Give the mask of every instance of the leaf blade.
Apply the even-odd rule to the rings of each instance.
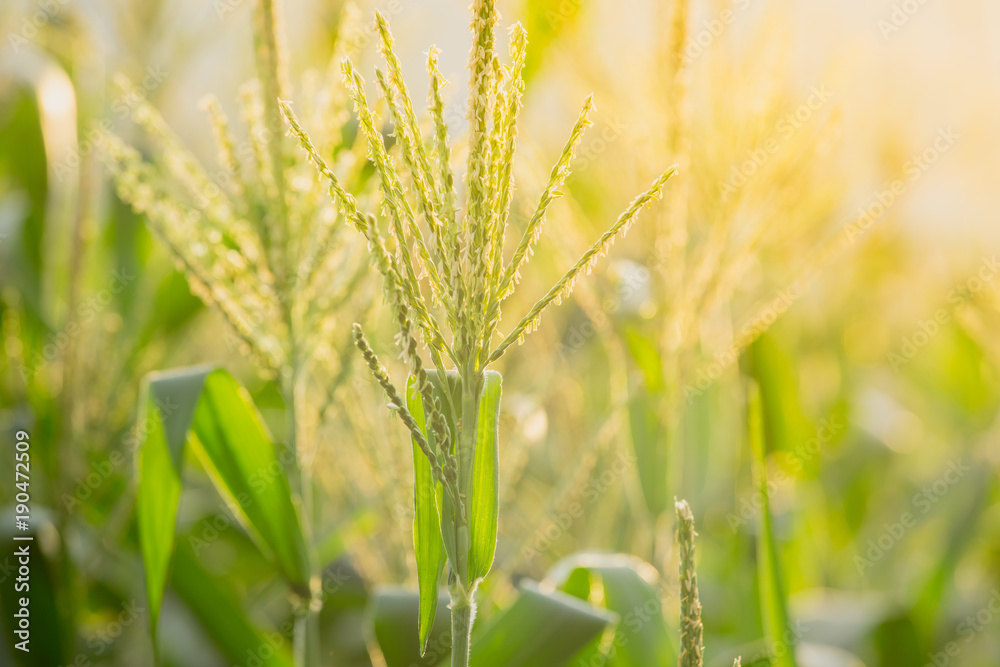
[[[196,410],[193,428],[197,453],[213,479],[220,494],[227,498],[230,508],[266,553],[274,558],[288,582],[307,588],[310,576],[310,567],[306,544],[297,512],[291,498],[291,487],[274,445],[248,393],[227,371],[217,369],[206,378],[205,390]]]
[[[137,518],[141,551],[146,571],[146,584],[153,642],[174,551],[178,505],[183,483],[183,461],[189,445],[203,463],[218,492],[228,501],[231,510],[265,555],[271,557],[285,578],[293,585],[308,590],[309,558],[299,518],[291,499],[290,487],[273,443],[247,393],[225,370],[208,367],[195,367],[151,375],[145,383],[138,464]]]
[[[623,619],[641,618],[643,622],[619,623],[615,629],[613,644],[616,648],[615,655],[606,664],[618,667],[643,667],[647,665],[668,665],[677,662],[663,611],[655,568],[635,557],[623,554],[577,554],[564,559],[554,566],[546,579],[562,590],[595,604],[594,599],[602,600],[600,606],[616,614]]]
[[[774,655],[779,667],[797,667],[794,655],[796,642],[788,620],[787,606],[782,579],[782,573],[773,528],[769,502],[763,422],[763,409],[761,395],[756,383],[749,386],[747,406],[748,414],[748,436],[753,456],[756,486],[762,502],[759,514],[760,532],[757,541],[757,560],[761,610],[765,628]]]
[[[209,369],[203,368],[182,373],[161,373],[150,376],[143,384],[139,426],[140,448],[137,460],[137,518],[140,546],[145,572],[147,599],[150,616],[150,630],[155,646],[157,639],[158,618],[166,586],[174,544],[177,513],[181,489],[181,470],[186,443],[186,428],[178,428],[193,418],[194,408],[203,388]]]
[[[419,645],[421,655],[426,651],[438,605],[440,578],[445,560],[445,552],[441,531],[440,516],[438,506],[440,502],[440,486],[434,478],[430,463],[415,441],[411,438],[414,468],[414,512],[413,535],[415,556],[417,565],[419,597],[418,624]],[[434,434],[427,429],[422,397],[415,387],[415,378],[408,379],[406,394],[407,407],[432,448],[436,448]],[[438,383],[432,382],[436,389]]]
[[[478,427],[473,474],[474,479],[470,505],[470,535],[469,576],[473,581],[484,578],[492,568],[497,541],[499,506],[498,454],[499,444],[499,418],[502,378],[497,371],[485,371],[477,416]]]
[[[616,622],[616,615],[588,604],[561,591],[543,592],[532,583],[521,586],[520,594],[514,604],[494,618],[488,627],[473,639],[469,663],[479,667],[506,667],[513,664],[522,667],[556,667],[564,665],[599,638],[608,626]]]

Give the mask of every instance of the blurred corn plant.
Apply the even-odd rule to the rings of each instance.
[[[68,44],[88,44],[77,7],[67,7],[64,17],[27,34],[21,24],[4,23],[3,31],[18,43],[0,58],[0,331],[4,353],[0,357],[0,422],[4,429],[24,430],[31,434],[31,533],[39,547],[31,588],[33,624],[44,629],[46,641],[34,643],[29,654],[0,646],[0,663],[31,665],[66,664],[96,659],[96,646],[108,661],[143,662],[149,654],[144,645],[127,639],[98,645],[90,640],[125,608],[133,609],[137,598],[131,580],[138,561],[129,529],[133,497],[128,466],[133,450],[135,396],[143,370],[152,368],[183,334],[201,306],[172,271],[147,259],[135,217],[125,207],[101,207],[100,166],[76,129],[90,120],[94,93],[69,57]],[[13,614],[16,603],[14,587],[4,585],[0,603]],[[0,562],[15,562],[13,551],[4,551]],[[8,492],[3,490],[0,499],[6,507]]]
[[[617,280],[580,300],[581,317],[604,335],[593,339],[605,348],[609,367],[628,366],[623,413],[630,434],[640,492],[628,496],[635,515],[634,529],[622,537],[633,552],[646,554],[662,570],[671,555],[662,523],[669,520],[670,496],[683,493],[695,504],[730,485],[717,472],[717,442],[741,442],[737,421],[712,415],[738,406],[739,356],[805,292],[813,278],[844,250],[832,232],[844,183],[837,170],[834,148],[839,126],[834,72],[823,72],[815,88],[794,86],[790,45],[779,35],[783,19],[773,7],[741,13],[728,3],[667,0],[656,4],[658,48],[652,51],[656,60],[616,78],[609,96],[631,101],[631,91],[650,91],[650,121],[637,129],[624,124],[622,140],[641,137],[652,149],[605,161],[621,172],[643,174],[654,171],[656,155],[668,154],[678,161],[683,176],[651,212],[656,222],[640,231],[643,244],[634,262],[616,265]],[[568,184],[571,191],[582,195],[622,179],[593,167]],[[694,40],[705,20],[728,10],[739,16],[739,25],[724,24],[707,46]],[[581,345],[568,336],[561,343],[572,363],[588,363]],[[598,70],[600,57],[581,37],[576,55]],[[585,211],[579,211],[559,228],[569,240]],[[744,64],[749,53],[762,66],[747,72]],[[739,450],[729,447],[724,456],[738,460]],[[608,138],[606,152],[617,150]]]
[[[510,29],[510,65],[502,67],[495,45],[496,4],[483,0],[473,4],[473,45],[470,55],[469,131],[464,210],[460,215],[441,92],[445,84],[433,48],[427,61],[430,80],[429,109],[435,127],[429,141],[420,129],[386,20],[377,13],[376,25],[387,70],[377,70],[378,87],[388,106],[415,203],[408,201],[403,178],[388,150],[366,96],[364,81],[349,58],[343,61],[344,76],[379,179],[385,231],[376,216],[364,212],[322,156],[287,103],[281,105],[291,129],[330,186],[330,194],[351,223],[365,236],[399,327],[398,344],[410,370],[405,396],[394,386],[358,324],[354,340],[390,401],[390,407],[411,431],[414,447],[416,513],[414,539],[420,588],[419,637],[422,652],[427,648],[438,601],[439,582],[447,560],[452,630],[452,665],[468,665],[477,588],[492,566],[496,547],[499,500],[498,462],[500,374],[486,368],[537,326],[545,307],[570,295],[574,284],[630,225],[647,204],[658,197],[674,169],[667,170],[621,214],[614,224],[498,342],[494,342],[503,303],[517,286],[522,268],[539,237],[547,209],[565,182],[571,161],[589,120],[592,103],[589,97],[512,256],[504,262],[504,244],[510,208],[517,117],[521,106],[527,35],[518,23]],[[425,368],[418,340],[429,350],[432,368]]]
[[[566,181],[572,203],[563,215],[551,215],[559,239],[545,248],[557,256],[582,247],[581,231],[624,182],[656,172],[658,156],[671,155],[683,175],[651,210],[655,222],[633,234],[630,260],[617,261],[607,275],[577,290],[574,319],[546,343],[558,347],[563,361],[611,379],[598,405],[612,404],[613,412],[589,410],[583,400],[564,409],[593,417],[593,421],[577,420],[585,430],[563,446],[562,457],[572,457],[578,480],[615,458],[607,441],[592,444],[583,434],[617,432],[615,421],[622,418],[630,435],[639,493],[628,493],[633,529],[624,529],[619,547],[647,555],[662,570],[671,553],[662,522],[669,521],[671,495],[683,493],[696,506],[729,483],[714,467],[714,442],[737,442],[742,434],[735,419],[712,417],[739,404],[738,378],[740,354],[802,296],[820,271],[843,253],[842,235],[832,235],[845,183],[835,149],[840,125],[835,71],[822,71],[814,86],[800,87],[779,8],[760,5],[742,14],[734,3],[666,0],[654,4],[658,19],[648,30],[658,47],[640,51],[642,60],[621,67],[623,57],[592,49],[592,36],[587,30],[568,42],[574,70],[609,71],[604,94],[612,104],[598,120],[601,136],[582,148],[589,165]],[[564,19],[597,26],[619,15],[597,3],[575,3]],[[542,67],[535,75],[538,88],[566,87],[565,64],[548,72]],[[704,44],[703,24],[724,10],[739,17]],[[553,474],[552,505],[557,507],[574,485],[564,484]],[[575,392],[564,384],[555,393],[568,403]],[[542,21],[549,17],[545,3],[531,4]],[[746,72],[745,61],[751,57],[762,66]],[[539,375],[534,358],[526,375]],[[517,172],[522,183],[530,181],[532,173]],[[737,448],[727,448],[726,457],[737,458]],[[589,23],[576,15],[592,13]]]
[[[774,37],[774,26],[753,32],[746,47],[728,30],[706,48],[692,41],[693,13],[705,7],[689,0],[674,0],[663,5],[665,43],[657,67],[665,125],[659,140],[663,149],[675,155],[688,175],[670,195],[649,241],[655,249],[651,287],[659,317],[634,319],[622,325],[625,345],[636,371],[630,383],[630,421],[645,505],[654,518],[664,513],[671,488],[697,494],[695,489],[680,488],[687,477],[681,433],[684,414],[698,403],[714,381],[736,370],[739,355],[792,304],[778,297],[791,290],[797,299],[831,255],[826,238],[835,214],[839,182],[828,177],[823,164],[837,131],[837,114],[823,84],[803,94],[774,72],[787,70],[788,47]],[[750,77],[739,65],[743,48],[771,64]],[[734,303],[752,307],[749,319],[735,311]],[[796,113],[806,108],[807,120],[796,120]]]
[[[295,664],[320,664],[319,614],[322,604],[321,568],[326,563],[311,468],[316,454],[316,429],[339,386],[351,377],[343,313],[356,320],[363,313],[367,269],[353,237],[344,238],[338,214],[309,162],[288,149],[277,104],[287,90],[278,8],[269,0],[260,1],[254,11],[255,56],[258,78],[243,87],[243,116],[250,138],[238,144],[217,99],[205,101],[218,142],[221,172],[210,172],[185,148],[156,111],[126,78],[117,79],[134,121],[151,136],[156,151],[150,161],[112,132],[104,136],[104,156],[121,198],[146,217],[151,228],[169,250],[194,293],[218,311],[231,328],[231,340],[279,385],[288,422],[284,432],[287,448],[278,447],[246,393],[225,370],[197,368],[150,376],[143,404],[144,441],[139,464],[138,518],[154,639],[171,562],[185,449],[193,448],[232,511],[290,586],[296,615]],[[313,90],[309,119],[315,120],[322,148],[348,173],[352,190],[364,190],[363,162],[353,152],[346,97],[341,90]],[[347,38],[338,39],[336,61],[346,54]]]

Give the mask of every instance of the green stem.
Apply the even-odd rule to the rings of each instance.
[[[468,667],[470,647],[471,633],[475,611],[474,591],[467,591],[460,582],[455,582],[450,588],[451,604],[452,644],[451,667]]]
[[[470,639],[475,610],[474,594],[475,583],[469,581],[469,563],[468,558],[471,541],[469,517],[477,431],[479,374],[471,363],[463,368],[461,376],[462,403],[461,408],[461,424],[457,449],[459,465],[459,492],[463,503],[455,517],[456,546],[458,563],[454,564],[455,578],[450,587],[452,632],[452,667],[468,667]]]
[[[305,408],[305,379],[294,349],[292,355],[293,361],[290,374],[285,378],[283,389],[286,401],[288,420],[288,439],[293,461],[293,474],[297,484],[301,504],[302,528],[309,547],[309,557],[311,569],[310,589],[300,603],[301,607],[297,610],[294,630],[293,655],[295,667],[320,667],[320,637],[319,616],[321,601],[316,597],[315,588],[320,576],[316,554],[313,549],[313,490],[312,479],[302,459],[303,412]]]
[[[314,611],[310,604],[303,613],[296,617],[294,632],[294,664],[298,667],[320,667],[320,640],[319,613]]]

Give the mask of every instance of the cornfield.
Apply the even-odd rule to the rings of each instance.
[[[982,3],[884,2],[822,6],[791,0],[559,0],[455,3],[243,1],[126,3],[12,0],[1,7],[0,100],[0,424],[4,425],[3,550],[0,554],[1,664],[30,666],[287,667],[933,667],[1000,665],[999,350],[992,332],[1000,316],[989,163],[996,147],[996,13]]]

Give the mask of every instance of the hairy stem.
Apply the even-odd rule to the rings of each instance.
[[[450,588],[451,604],[452,644],[451,667],[468,667],[471,633],[475,611],[474,591],[467,591],[461,583],[456,581]]]

